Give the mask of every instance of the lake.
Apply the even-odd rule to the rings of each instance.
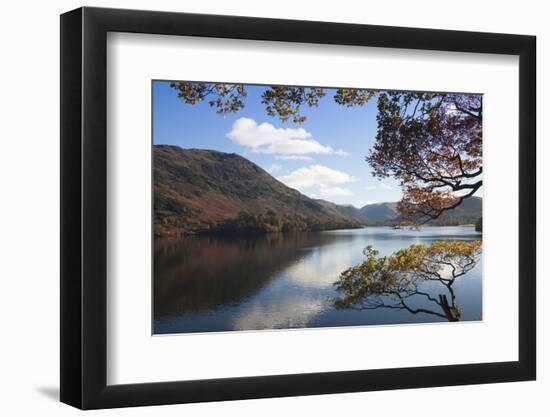
[[[428,244],[437,240],[480,240],[482,235],[471,226],[451,227],[425,227],[418,231],[385,227],[367,227],[362,229],[230,237],[206,236],[187,237],[175,240],[155,239],[154,258],[154,317],[153,330],[155,334],[296,328],[335,327],[341,326],[441,322],[444,318],[425,313],[412,314],[405,310],[385,309],[363,310],[335,309],[330,299],[339,296],[333,285],[342,271],[364,261],[362,251],[368,244],[380,251],[379,256],[385,256],[414,243]],[[456,281],[453,287],[457,303],[462,309],[461,321],[482,320],[482,259],[475,268]],[[422,284],[422,290],[436,297],[447,290],[439,282]],[[426,299],[417,301],[419,307],[436,311],[439,307]]]

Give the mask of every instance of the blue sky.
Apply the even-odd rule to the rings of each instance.
[[[351,204],[357,207],[376,202],[398,201],[401,197],[400,188],[393,179],[380,180],[371,176],[371,168],[364,159],[373,144],[376,133],[376,100],[372,100],[365,107],[349,108],[336,104],[333,100],[334,90],[329,89],[317,108],[302,107],[301,112],[308,119],[298,126],[290,121],[283,123],[277,118],[267,115],[260,94],[265,90],[264,86],[246,86],[247,94],[245,107],[236,113],[223,116],[219,115],[205,102],[194,105],[185,104],[177,96],[177,92],[169,86],[169,82],[155,81],[153,85],[153,143],[176,145],[185,148],[212,149],[241,155],[257,164],[279,180],[313,198],[320,198],[340,204]]]

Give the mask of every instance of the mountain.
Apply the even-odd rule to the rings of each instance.
[[[388,203],[378,203],[366,205],[359,209],[362,216],[366,217],[367,223],[372,225],[379,224],[384,224],[390,221],[395,220],[399,217],[399,213],[397,211],[397,203],[393,202]]]
[[[482,198],[474,196],[466,199],[457,207],[452,210],[444,212],[439,218],[430,222],[431,225],[451,225],[472,224],[476,224],[482,216]]]
[[[176,146],[154,145],[153,150],[154,182],[154,231],[156,236],[176,236],[184,234],[237,232],[248,233],[257,233],[285,231],[323,230],[360,227],[362,223],[358,218],[350,215],[332,203],[312,199],[283,184],[257,165],[239,155],[210,150],[194,149],[183,149]]]
[[[444,212],[439,218],[428,222],[429,225],[447,226],[454,225],[475,224],[482,217],[482,198],[474,196],[464,200],[462,204],[452,210]],[[364,223],[368,225],[391,225],[399,223],[400,216],[397,210],[397,202],[391,202],[389,203],[384,203],[370,204],[358,209],[361,214],[358,218],[365,219]]]
[[[324,200],[320,199],[316,199],[317,202],[322,205],[329,210],[337,213],[342,216],[347,217],[354,219],[364,225],[368,224],[368,219],[366,215],[359,209],[351,205],[340,205]]]

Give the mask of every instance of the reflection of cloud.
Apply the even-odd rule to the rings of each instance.
[[[328,253],[321,251],[314,251],[310,256],[291,266],[285,270],[285,274],[289,280],[304,287],[309,287],[324,288],[332,286],[342,272],[353,265],[353,253],[350,252],[350,248],[346,244],[339,247],[335,247]]]
[[[306,327],[308,323],[312,318],[323,310],[322,300],[315,300],[303,297],[293,297],[285,299],[282,303],[268,304],[262,303],[255,304],[251,309],[246,311],[235,319],[232,324],[234,330],[250,330]]]
[[[227,135],[229,139],[258,153],[296,155],[311,154],[335,154],[342,155],[346,152],[339,150],[335,150],[330,146],[324,145],[313,139],[311,133],[302,128],[277,128],[273,125],[266,122],[259,124],[253,119],[242,117],[234,122],[232,129]]]
[[[290,296],[283,294],[284,298],[279,301],[275,298],[271,303],[265,300],[257,302],[234,320],[232,324],[235,330],[247,330],[307,327],[310,321],[328,306],[327,301],[316,296],[307,298],[307,289],[315,291],[319,289],[332,287],[333,283],[337,280],[341,272],[354,264],[354,254],[348,245],[333,246],[329,253],[319,249],[314,249],[309,256],[304,257],[298,262],[285,269],[282,274],[294,289],[295,294],[306,294]]]

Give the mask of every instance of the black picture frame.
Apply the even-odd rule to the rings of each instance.
[[[534,380],[536,376],[536,227],[536,38],[532,36],[287,20],[96,8],[84,7],[61,15],[61,362],[61,401],[79,408],[88,409],[336,393]],[[120,32],[328,44],[514,55],[519,56],[519,294],[519,361],[506,362],[266,376],[119,385],[107,386],[107,314],[106,310],[107,288],[107,180],[106,41],[108,32]]]

